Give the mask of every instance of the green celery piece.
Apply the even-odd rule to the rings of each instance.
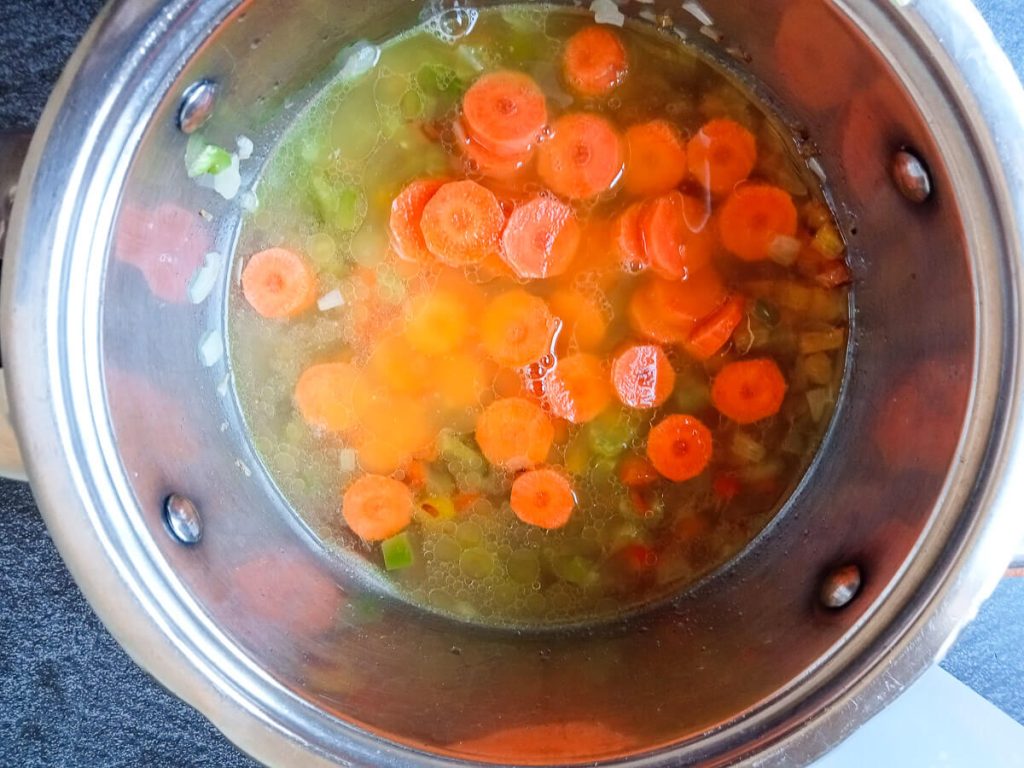
[[[457,434],[450,430],[443,430],[438,437],[438,447],[439,453],[452,470],[458,467],[468,470],[482,471],[485,467],[486,463],[482,455],[468,444]]]
[[[555,558],[552,564],[555,573],[561,580],[584,587],[595,583],[599,577],[596,567],[593,561],[581,555],[575,554],[561,555]]]
[[[675,391],[673,397],[674,403],[677,409],[684,413],[695,413],[707,407],[710,402],[710,389],[707,381],[689,372],[678,375]]]
[[[211,144],[206,144],[188,163],[187,171],[189,178],[195,178],[206,174],[215,175],[225,170],[231,166],[232,159],[231,154],[221,147]]]
[[[413,564],[414,560],[413,548],[407,533],[403,532],[381,542],[381,546],[385,567],[389,571],[405,569]]]
[[[362,194],[358,189],[347,186],[335,187],[320,174],[311,178],[311,190],[313,201],[320,219],[325,223],[345,232],[355,231],[362,222]]]
[[[638,424],[633,418],[621,411],[614,410],[606,412],[586,426],[588,440],[591,450],[598,455],[607,458],[614,458],[620,455],[625,451],[636,436],[638,429]]]

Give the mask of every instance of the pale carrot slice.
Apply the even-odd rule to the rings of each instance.
[[[488,354],[499,364],[515,367],[524,366],[550,352],[555,324],[546,304],[543,300],[519,288],[497,295],[485,309],[481,321],[481,342]]]
[[[360,463],[364,470],[384,474],[393,472],[406,464],[414,455],[428,448],[437,435],[437,428],[424,400],[377,391],[361,404],[359,429],[354,439]]]
[[[470,352],[459,352],[445,356],[441,359],[432,377],[432,383],[445,407],[452,409],[474,408],[480,404],[493,387],[496,374],[493,364]]]
[[[779,237],[795,237],[798,225],[798,213],[790,195],[780,188],[763,184],[747,184],[738,187],[731,193],[721,208],[718,222],[721,241],[726,249],[741,259],[749,261],[763,260],[770,257],[773,245]]]
[[[653,465],[661,475],[675,482],[682,482],[698,476],[704,471],[711,459],[713,443],[711,432],[700,420],[693,416],[676,414],[667,417],[653,427],[648,435],[647,448],[647,455]]]
[[[657,481],[660,475],[647,458],[629,452],[620,460],[618,468],[618,476],[623,485],[631,488],[647,486]]]
[[[421,219],[421,228],[427,248],[440,261],[451,266],[464,266],[478,262],[499,252],[501,234],[505,224],[505,215],[496,197],[490,190],[471,180],[445,183],[425,205]]]
[[[450,291],[438,290],[416,297],[411,301],[404,331],[406,337],[413,348],[429,356],[444,355],[463,346],[471,333],[471,321],[470,310],[457,293]]]
[[[687,341],[698,321],[716,310],[727,299],[727,291],[716,270],[709,267],[682,281],[670,281],[655,277],[645,280],[632,294],[629,305],[630,322],[634,330],[649,339],[663,343],[683,343]]]
[[[547,108],[545,96],[534,80],[524,73],[512,71],[499,71],[481,76],[464,94],[462,108],[462,117],[467,134],[485,149],[500,155],[517,155],[529,150],[539,137],[547,122]]]
[[[673,191],[651,201],[645,206],[641,221],[641,229],[645,252],[652,269],[665,278],[672,280],[684,279],[690,274],[704,268],[710,261],[714,246],[713,232],[710,224],[711,212],[709,206],[696,198]]]
[[[414,504],[413,494],[407,486],[395,479],[378,475],[368,474],[358,479],[345,491],[342,502],[342,514],[348,526],[364,541],[380,541],[395,535],[407,527],[411,522]]]
[[[525,279],[541,279],[561,275],[568,269],[578,249],[582,234],[580,226],[571,207],[550,196],[539,195],[515,209],[509,218],[502,238],[504,259],[519,277]]]
[[[589,113],[573,113],[562,116],[552,124],[550,136],[539,146],[537,170],[544,183],[558,195],[576,200],[590,199],[611,189],[620,177],[623,167],[623,151],[621,139],[613,126],[605,118]]]
[[[378,338],[370,353],[366,368],[377,385],[391,392],[407,394],[418,394],[424,392],[430,387],[432,365],[429,359],[415,348],[406,336],[390,333]]]
[[[666,120],[654,120],[632,126],[625,131],[624,137],[627,149],[627,157],[623,179],[624,188],[631,194],[642,196],[663,194],[677,187],[687,177],[687,163],[686,146],[678,130]]]
[[[746,302],[742,297],[734,296],[712,314],[701,320],[690,336],[684,347],[689,354],[698,360],[706,360],[721,350],[728,342],[743,319],[745,312]]]
[[[562,66],[564,80],[571,89],[585,96],[599,96],[607,94],[622,82],[628,72],[628,59],[626,50],[618,34],[606,27],[594,25],[583,29],[568,39],[564,50]]]
[[[617,356],[612,365],[612,381],[620,401],[626,406],[637,409],[650,409],[660,405],[666,401],[674,389],[676,376],[672,365],[663,349],[659,345],[648,344],[631,346]]]
[[[389,234],[392,247],[399,256],[407,261],[424,262],[434,260],[424,240],[420,225],[424,207],[445,182],[441,179],[417,179],[408,184],[392,202],[389,225]]]
[[[739,183],[746,180],[756,165],[757,157],[756,140],[752,133],[738,123],[728,119],[716,119],[708,122],[691,138],[687,146],[689,173],[703,186],[714,194],[727,194]]]
[[[775,361],[769,358],[736,361],[723,367],[715,377],[711,391],[712,401],[716,409],[728,418],[740,424],[752,423],[774,416],[781,408],[787,389],[785,378]]]
[[[490,151],[469,135],[464,126],[461,119],[456,119],[453,124],[453,130],[457,146],[467,162],[470,171],[475,171],[484,176],[502,180],[511,178],[527,167],[532,157],[532,148],[524,152],[508,155],[503,155]]]
[[[613,397],[606,367],[600,358],[588,353],[581,353],[563,357],[543,379],[544,395],[552,414],[576,424],[588,422],[595,418],[607,408]]]
[[[635,273],[642,271],[649,266],[649,259],[646,253],[641,225],[645,211],[645,203],[634,203],[616,218],[614,230],[615,244],[619,255],[620,263],[626,272]]]
[[[558,342],[567,348],[573,345],[580,350],[588,351],[600,346],[606,335],[608,327],[608,317],[597,298],[572,288],[561,288],[550,296],[548,303],[553,314],[562,324]]]
[[[242,272],[242,291],[247,301],[257,313],[266,318],[281,319],[292,317],[311,307],[316,299],[316,279],[313,269],[304,257],[293,251],[283,248],[276,247],[261,251],[250,257]]]
[[[523,398],[507,398],[493,402],[478,417],[475,434],[477,443],[484,455],[491,464],[510,471],[517,471],[529,468],[544,462],[548,455],[554,438],[554,428],[549,418],[541,408],[532,402]]]
[[[568,479],[556,470],[544,468],[527,471],[518,476],[512,484],[510,502],[513,511],[520,520],[528,524],[547,529],[556,529],[564,526],[570,519],[576,503],[575,495]]]
[[[353,428],[358,421],[357,400],[361,397],[365,397],[366,387],[362,372],[354,365],[339,362],[312,365],[303,372],[296,383],[293,396],[297,408],[305,421],[311,426],[332,432],[343,433]]]

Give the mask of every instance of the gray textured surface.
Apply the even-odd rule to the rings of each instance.
[[[179,768],[214,765],[225,768],[255,765],[222,738],[203,718],[165,692],[126,657],[85,603],[51,544],[26,485],[0,481],[0,768],[112,768],[116,767]],[[101,4],[98,0],[0,0],[0,130],[34,123],[63,64]],[[942,665],[1024,724],[1024,580],[1005,581]],[[1020,0],[982,0],[978,3],[1022,72],[1024,68],[1024,2]]]

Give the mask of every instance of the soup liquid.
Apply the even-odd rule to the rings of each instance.
[[[849,308],[843,245],[813,178],[767,109],[672,34],[629,22],[618,33],[628,53],[629,74],[607,97],[579,97],[566,87],[560,69],[567,38],[595,21],[582,11],[511,7],[461,13],[459,30],[433,22],[349,55],[346,66],[281,140],[258,187],[259,208],[244,221],[237,259],[280,245],[303,255],[315,266],[321,305],[287,321],[262,319],[233,286],[229,319],[232,361],[238,396],[257,451],[288,502],[312,531],[381,587],[431,610],[481,623],[528,626],[577,622],[613,616],[679,591],[732,558],[762,530],[800,480],[830,420],[842,376]],[[582,425],[552,417],[556,438],[545,463],[570,477],[576,503],[568,524],[551,531],[522,522],[510,508],[510,488],[516,474],[488,465],[474,439],[475,424],[481,409],[499,397],[521,396],[546,406],[539,381],[566,356],[583,351],[608,364],[626,343],[647,343],[631,322],[630,301],[637,289],[657,277],[624,263],[611,234],[616,217],[634,201],[620,183],[593,201],[572,203],[583,230],[583,241],[567,274],[543,280],[518,281],[499,263],[484,262],[462,270],[404,262],[388,247],[391,203],[407,183],[419,178],[475,179],[496,193],[507,211],[545,188],[532,163],[511,178],[493,179],[464,155],[452,127],[464,92],[481,74],[503,68],[527,72],[547,95],[549,121],[574,110],[602,114],[620,131],[647,120],[667,119],[687,140],[710,119],[729,118],[748,128],[757,139],[757,162],[750,179],[784,188],[800,213],[799,233],[768,260],[745,262],[717,247],[712,265],[743,309],[742,319],[721,351],[699,362],[677,344],[663,344],[677,376],[671,396],[656,409],[625,408],[613,395],[602,415]],[[479,326],[479,310],[497,294],[517,288],[545,299],[559,328],[550,353],[519,370],[494,364],[471,338],[461,349],[427,357],[406,342],[411,303],[439,287],[466,294],[472,332]],[[373,451],[352,434],[329,434],[304,422],[292,397],[297,380],[309,365],[341,360],[368,371],[385,370],[374,391],[385,428],[405,429],[406,414],[429,419],[433,440],[411,457]],[[659,478],[630,488],[621,479],[624,460],[644,457],[648,431],[667,414],[695,415],[712,431],[714,448],[708,468],[685,483]],[[365,543],[345,524],[340,505],[345,489],[366,473],[388,474],[412,488],[417,510],[389,564],[379,543]],[[778,363],[788,387],[778,414],[743,426],[716,411],[709,392],[716,374],[731,361],[768,357]],[[680,188],[720,208],[690,177]]]

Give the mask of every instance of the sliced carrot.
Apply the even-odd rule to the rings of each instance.
[[[708,122],[689,140],[687,147],[688,166],[691,175],[705,188],[717,195],[728,193],[739,183],[747,179],[754,168],[757,160],[757,149],[754,135],[737,122],[727,119],[716,119]]]
[[[408,184],[392,202],[389,227],[390,241],[393,248],[400,257],[408,261],[417,262],[432,261],[432,256],[425,243],[420,225],[424,207],[445,182],[441,179],[417,179]]]
[[[543,384],[545,397],[554,415],[576,424],[588,422],[605,410],[612,400],[612,394],[606,367],[599,357],[585,353],[580,353],[563,357],[544,378]]]
[[[409,488],[400,481],[379,475],[369,474],[358,479],[345,491],[342,502],[342,513],[346,523],[364,541],[379,541],[389,538],[405,529],[411,522],[414,503],[413,495]]]
[[[420,460],[412,460],[405,469],[404,480],[411,488],[423,488],[426,482],[428,474],[426,464]]]
[[[499,364],[515,367],[523,366],[538,359],[550,351],[554,328],[554,321],[544,301],[520,289],[516,289],[497,295],[485,308],[481,321],[481,342],[488,354]]]
[[[616,218],[614,231],[615,243],[619,257],[620,263],[625,271],[631,273],[639,272],[649,267],[649,260],[644,245],[643,235],[641,229],[641,224],[645,211],[645,203],[634,203]]]
[[[523,398],[508,398],[494,401],[478,417],[475,434],[477,442],[484,455],[491,464],[510,471],[517,471],[535,466],[545,461],[550,450],[554,437],[554,428],[547,414],[536,404]]]
[[[682,281],[670,281],[655,277],[645,280],[632,294],[629,305],[629,314],[632,327],[643,336],[662,343],[683,343],[687,341],[698,321],[716,310],[727,299],[727,292],[716,270],[709,267]]]
[[[462,108],[462,117],[467,134],[485,149],[501,155],[516,155],[528,150],[538,139],[547,122],[547,108],[545,96],[534,80],[524,73],[506,70],[482,75],[464,94]]]
[[[574,113],[562,116],[552,124],[550,137],[539,146],[537,170],[544,183],[558,195],[576,200],[588,199],[610,190],[621,175],[623,166],[623,151],[621,139],[613,126],[605,118],[589,113]]]
[[[647,458],[630,452],[621,459],[618,468],[618,475],[621,482],[628,487],[642,487],[652,484],[659,478],[659,474]]]
[[[673,191],[648,202],[640,221],[644,249],[652,269],[667,279],[674,280],[685,279],[689,274],[701,270],[709,263],[714,245],[714,240],[710,223],[711,214],[710,206],[694,197]]]
[[[250,257],[242,272],[242,290],[247,301],[257,313],[266,318],[281,319],[294,316],[309,308],[316,301],[316,279],[313,269],[304,257],[293,251],[283,248],[275,247],[257,253]]]
[[[780,410],[788,386],[776,362],[768,357],[731,363],[722,368],[714,379],[711,390],[712,401],[716,409],[728,418],[741,424],[753,423],[775,415]]]
[[[410,303],[409,312],[405,325],[404,334],[413,348],[422,353],[431,356],[443,355],[462,347],[470,334],[471,326],[470,309],[463,302],[461,296],[454,292],[440,290],[415,297]]]
[[[659,345],[648,344],[631,346],[617,356],[612,365],[612,381],[620,401],[628,407],[639,409],[655,408],[665,402],[671,394],[675,385],[676,374],[664,350]]]
[[[747,184],[736,188],[727,199],[720,210],[718,225],[722,244],[729,251],[743,260],[752,261],[770,258],[773,243],[779,237],[795,237],[799,220],[797,211],[790,195],[780,188],[763,184]]]
[[[628,59],[626,50],[619,36],[607,27],[597,25],[584,28],[570,37],[566,44],[563,56],[563,76],[567,85],[573,90],[585,96],[600,96],[608,93],[622,82],[628,72]]]
[[[510,502],[513,511],[520,520],[528,524],[547,529],[554,529],[562,527],[569,521],[576,503],[575,495],[568,479],[553,469],[543,468],[528,471],[518,476],[512,484]]]
[[[692,416],[676,414],[665,418],[650,430],[647,445],[647,455],[653,465],[661,475],[675,482],[680,482],[694,478],[702,473],[710,461],[712,453],[712,434],[700,420]]]
[[[712,489],[715,495],[720,499],[724,501],[729,501],[736,497],[741,491],[742,487],[739,481],[734,474],[725,472],[720,472],[715,474],[712,485]]]
[[[509,155],[502,155],[491,151],[470,136],[466,130],[461,119],[456,119],[453,124],[453,130],[457,146],[470,166],[470,170],[497,179],[508,179],[515,175],[526,167],[532,157],[532,149],[520,153]]]
[[[301,373],[294,390],[294,401],[304,420],[313,427],[340,433],[352,429],[358,421],[357,402],[366,392],[366,384],[360,370],[350,363],[325,363],[311,366]]]
[[[552,293],[548,302],[552,312],[562,325],[558,341],[565,349],[573,345],[580,350],[587,351],[598,347],[604,339],[608,328],[608,318],[596,297],[571,288],[564,288]]]
[[[432,364],[426,356],[414,348],[405,336],[389,334],[380,337],[372,348],[367,364],[367,369],[378,386],[395,393],[416,394],[424,392],[430,387]]]
[[[698,360],[705,360],[711,357],[724,347],[743,319],[747,302],[742,297],[733,296],[716,311],[699,322],[684,345],[685,351]]]
[[[361,409],[359,429],[355,439],[359,461],[364,470],[381,474],[388,474],[404,466],[414,455],[428,447],[436,436],[437,430],[426,407],[421,401],[405,396],[395,396],[381,391],[368,399]]]
[[[476,263],[498,252],[501,234],[505,224],[504,213],[496,197],[490,190],[471,180],[463,180],[444,184],[425,205],[421,219],[421,228],[427,248],[440,261],[451,266],[463,266]]]
[[[445,407],[454,409],[463,408],[471,408],[478,405],[493,387],[495,372],[492,364],[474,354],[460,352],[446,356],[439,361],[433,376],[433,385]]]
[[[685,179],[687,172],[686,146],[677,129],[670,123],[664,120],[655,120],[631,126],[625,132],[624,137],[627,149],[627,157],[623,181],[626,191],[635,195],[658,195],[674,189]]]
[[[571,207],[551,196],[539,195],[515,209],[509,218],[502,239],[504,259],[519,277],[525,279],[539,279],[561,275],[568,269],[578,249],[582,234],[581,228]]]

